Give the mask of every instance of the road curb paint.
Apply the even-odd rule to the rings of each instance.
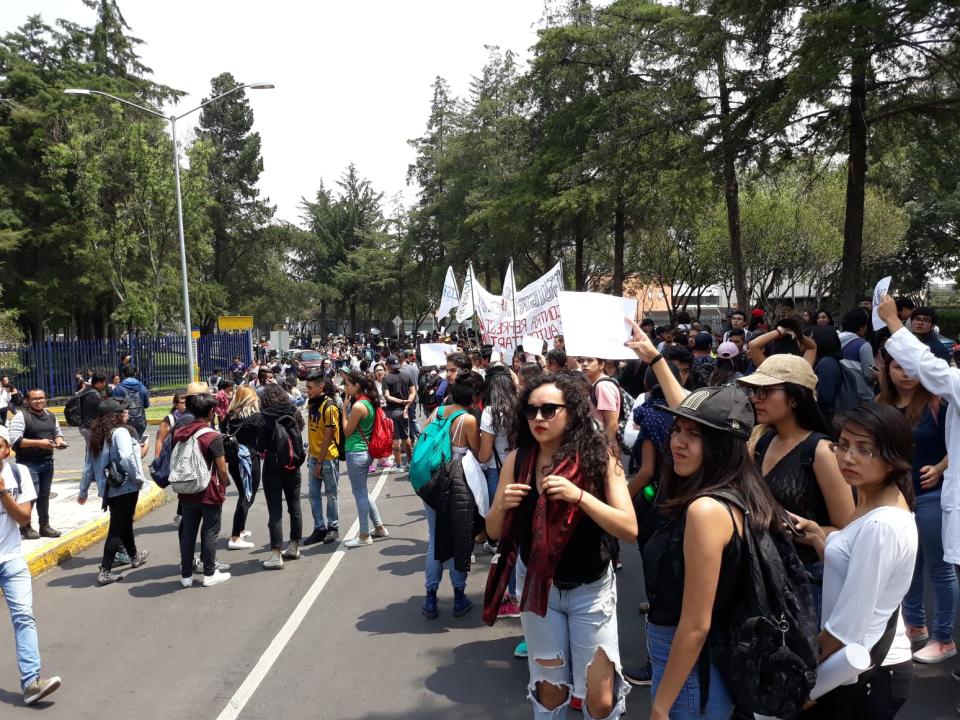
[[[25,558],[32,576],[36,577],[57,566],[64,560],[74,556],[105,538],[109,527],[109,514],[105,512],[103,516],[65,534],[56,542],[27,554]],[[134,519],[140,519],[170,501],[174,495],[150,482],[150,490],[146,496],[139,498]]]

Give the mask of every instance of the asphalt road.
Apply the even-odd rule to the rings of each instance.
[[[526,664],[511,657],[520,633],[518,620],[501,621],[492,629],[482,625],[479,606],[489,557],[479,554],[467,588],[476,605],[466,618],[452,618],[452,591],[446,578],[441,589],[441,618],[430,622],[420,615],[427,528],[421,505],[404,476],[390,475],[384,480],[377,504],[393,537],[349,552],[336,545],[312,546],[281,571],[261,571],[259,563],[266,555],[266,509],[259,496],[248,525],[258,546],[251,551],[227,552],[221,539],[219,558],[233,563],[233,579],[214,588],[180,588],[177,543],[170,504],[136,525],[139,547],[152,551],[148,563],[115,585],[97,589],[95,578],[101,547],[92,548],[35,581],[34,605],[39,624],[44,673],[61,675],[65,685],[40,706],[46,720],[200,718],[214,720],[279,720],[284,718],[398,720],[529,718]],[[920,668],[910,702],[897,717],[930,720],[954,718],[960,689],[948,675],[960,662]],[[625,664],[642,660],[644,637],[637,605],[643,598],[639,557],[634,549],[624,548],[624,568],[619,575],[621,646]],[[0,631],[0,719],[13,720],[39,716],[36,709],[22,706],[10,628]],[[649,690],[636,687],[628,698],[628,717],[645,718],[649,709]],[[341,480],[341,528],[351,527],[356,509],[345,474]],[[232,489],[224,510],[222,537],[227,534],[236,496]],[[310,532],[309,505],[304,493],[305,534]]]

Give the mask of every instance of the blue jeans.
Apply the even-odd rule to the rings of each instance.
[[[316,464],[321,461],[311,457],[308,461],[309,493],[311,510],[315,529],[320,530],[338,528],[338,486],[339,460],[322,460],[321,477],[317,478],[315,474]],[[324,494],[327,499],[326,521],[324,518],[323,505]]]
[[[410,441],[415,442],[421,433],[421,430],[416,419],[416,403],[409,405],[407,415]]]
[[[17,557],[0,564],[0,588],[7,603],[13,624],[18,664],[21,676],[21,689],[24,689],[39,677],[41,666],[38,644],[38,635],[32,608],[32,581],[28,567],[23,557]]]
[[[713,663],[710,663],[708,699],[704,714],[700,714],[701,697],[699,675],[699,664],[695,665],[669,711],[669,720],[727,720],[732,716],[734,705],[721,675]],[[651,699],[655,698],[665,670],[676,628],[655,625],[647,622],[647,639],[648,653],[652,666]]]
[[[958,583],[954,565],[943,560],[941,492],[939,487],[932,491],[918,496],[915,514],[919,541],[912,583],[903,601],[903,613],[905,622],[914,627],[923,627],[927,624],[924,603],[924,574],[928,577],[933,590],[933,621],[930,631],[931,638],[942,643],[952,642],[953,628],[958,606]]]
[[[49,524],[49,500],[54,474],[54,462],[52,456],[47,459],[37,462],[23,463],[29,470],[37,495],[36,505],[37,509],[39,524],[44,525]]]
[[[370,497],[367,484],[370,457],[367,451],[361,452],[346,452],[346,459],[347,471],[357,508],[359,524],[359,532],[361,536],[370,534],[370,522],[376,527],[382,526],[382,521],[377,507],[374,500]]]
[[[428,544],[425,567],[425,586],[427,590],[437,591],[442,580],[444,565],[435,558],[436,511],[424,504],[427,515],[428,527]],[[450,578],[454,589],[465,589],[467,581],[467,573],[455,569],[453,559],[449,559],[446,563],[450,573]]]

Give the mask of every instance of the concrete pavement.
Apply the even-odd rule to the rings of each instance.
[[[266,557],[266,510],[261,496],[256,499],[248,525],[258,546],[251,551],[228,552],[224,549],[237,493],[231,489],[224,511],[219,558],[233,563],[233,579],[215,588],[179,587],[177,542],[170,505],[136,523],[138,547],[152,551],[148,563],[115,585],[97,589],[94,578],[102,547],[98,544],[34,581],[34,600],[45,672],[61,674],[65,685],[40,710],[46,720],[99,720],[103,718],[245,720],[317,719],[356,720],[529,718],[526,664],[511,657],[520,633],[518,620],[501,621],[492,629],[482,625],[479,605],[489,557],[480,553],[467,588],[477,607],[463,619],[452,618],[452,591],[446,578],[440,592],[441,617],[431,622],[420,615],[427,530],[422,506],[403,475],[386,476],[377,502],[392,537],[368,547],[342,552],[337,545],[310,546],[302,558],[275,572],[260,570],[259,561]],[[897,718],[912,720],[952,719],[960,688],[948,675],[960,662],[920,668],[910,701]],[[618,574],[621,651],[627,664],[643,659],[643,628],[635,607],[643,599],[640,561],[635,549],[624,547],[624,569]],[[37,717],[38,710],[21,705],[11,631],[0,629],[0,717],[7,720]],[[628,717],[644,719],[649,711],[649,691],[636,687],[628,698]],[[355,521],[355,506],[345,474],[341,478],[341,527],[347,529]],[[303,618],[285,644],[277,637],[293,618]],[[303,492],[304,534],[312,530],[308,500]],[[324,582],[314,602],[302,611],[320,577]]]

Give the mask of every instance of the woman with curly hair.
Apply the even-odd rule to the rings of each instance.
[[[515,558],[518,583],[523,585],[521,622],[529,650],[530,694],[535,718],[548,718],[564,712],[572,697],[582,698],[585,718],[618,718],[624,711],[628,689],[621,672],[616,609],[617,592],[607,534],[632,542],[637,538],[637,524],[619,459],[614,457],[604,434],[593,424],[588,386],[582,380],[567,374],[546,374],[530,381],[520,395],[514,430],[517,448],[505,458],[495,499],[486,519],[489,534],[501,538],[494,581],[496,588],[485,601],[484,616],[489,623],[496,614]]]

